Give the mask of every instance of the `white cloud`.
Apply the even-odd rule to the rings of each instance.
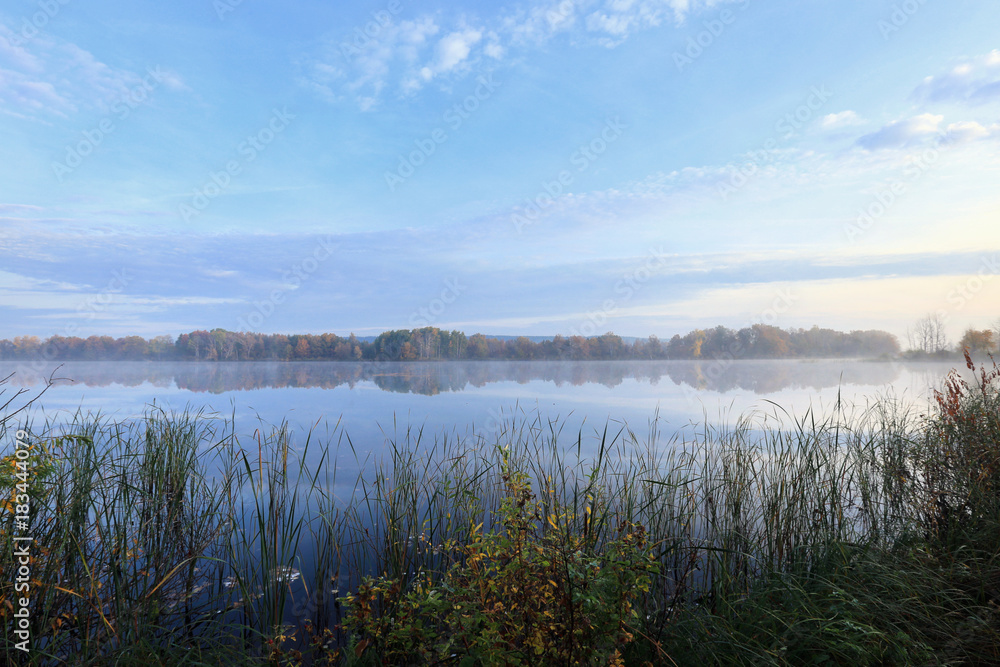
[[[586,25],[589,31],[596,32],[604,32],[614,37],[627,37],[631,25],[631,20],[627,15],[617,14],[610,15],[603,12],[594,12],[587,17]]]
[[[429,39],[438,33],[440,28],[432,17],[424,17],[415,21],[405,21],[400,24],[399,41],[401,55],[405,61],[415,61],[418,57],[420,52]]]
[[[846,110],[841,112],[829,114],[823,117],[820,122],[821,127],[825,130],[834,130],[863,124],[867,122],[852,110]]]
[[[974,103],[982,103],[1000,99],[1000,50],[994,50],[989,53],[960,63],[944,74],[927,77],[914,92],[914,96],[922,100],[935,102],[948,101],[960,101]]]
[[[857,144],[863,148],[870,151],[885,149],[902,148],[921,140],[939,133],[939,128],[944,116],[926,113],[904,120],[892,121],[873,133],[864,135],[857,140]]]
[[[327,100],[336,103],[348,96],[363,112],[376,108],[384,91],[397,85],[404,94],[412,92],[422,87],[424,78],[420,72],[428,66],[417,64],[429,57],[427,53],[432,38],[442,30],[433,17],[424,16],[416,19],[387,24],[381,27],[378,33],[362,41],[352,38],[337,42],[327,42],[325,54],[319,58],[306,58],[305,74],[299,78],[300,84]]]
[[[503,18],[498,31],[506,35],[513,45],[542,44],[554,35],[571,29],[576,23],[581,5],[586,4],[586,0],[560,0],[556,2],[551,2],[537,5],[526,11],[519,11]]]
[[[988,128],[977,122],[971,121],[963,121],[951,124],[946,128],[944,142],[951,144],[961,144],[968,143],[993,136],[1000,136],[1000,125],[994,125]]]
[[[187,86],[182,77],[176,72],[172,70],[159,68],[160,82],[168,88],[174,91],[178,91],[191,92],[191,88]]]
[[[462,63],[469,57],[472,47],[482,39],[482,32],[474,29],[467,29],[462,31],[451,33],[440,40],[437,46],[437,60],[435,64],[435,73],[441,73],[448,72]]]
[[[692,13],[723,3],[728,0],[561,0],[537,5],[528,11],[508,17],[505,22],[505,28],[514,43],[531,42],[544,42],[559,33],[568,31],[580,25],[600,44],[610,47],[618,46],[637,30],[658,26],[667,21],[680,24]]]
[[[571,34],[576,42],[616,47],[639,30],[655,27],[667,22],[682,23],[689,14],[720,4],[747,0],[549,0],[524,9],[520,8],[490,21],[459,17],[447,22],[436,16],[425,15],[415,19],[380,26],[378,33],[370,36],[353,36],[327,42],[324,53],[317,57],[309,57],[301,84],[331,102],[340,101],[346,92],[362,110],[375,108],[384,92],[397,90],[405,95],[414,93],[432,81],[447,74],[462,75],[481,56],[500,61],[513,51],[537,48],[560,34]],[[432,38],[438,34],[444,35],[434,43]]]
[[[671,20],[680,24],[692,9],[691,4],[688,0],[608,0],[602,9],[591,12],[586,19],[587,30],[598,35],[598,40],[602,45],[612,48],[622,43],[635,31],[661,25],[664,21]],[[706,7],[705,3],[698,3]]]
[[[483,34],[481,30],[467,28],[462,30],[449,33],[436,43],[434,60],[420,68],[416,76],[409,76],[402,84],[403,92],[410,93],[416,91],[425,83],[439,76],[457,70],[461,70],[461,66],[468,60],[474,46],[481,41]]]
[[[484,53],[490,57],[497,60],[502,59],[506,51],[497,41],[492,41],[484,47]]]
[[[54,290],[64,292],[78,292],[88,287],[70,283],[45,279],[39,279],[24,275],[0,270],[0,290],[6,292],[11,290],[26,291],[36,291]]]

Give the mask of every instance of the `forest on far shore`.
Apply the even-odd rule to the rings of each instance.
[[[546,340],[473,335],[431,327],[387,331],[371,339],[360,339],[352,333],[345,338],[332,333],[291,335],[228,331],[220,328],[195,331],[175,337],[165,335],[147,339],[137,336],[91,336],[87,338],[55,336],[43,340],[32,335],[0,340],[0,360],[42,359],[56,361],[140,360],[249,361],[361,360],[384,361],[441,360],[589,360],[748,359],[872,357],[898,356],[901,351],[897,336],[878,330],[842,332],[815,326],[810,329],[784,329],[764,324],[756,324],[736,330],[722,326],[696,330],[664,340],[654,336],[629,341],[613,333],[592,337],[558,335]]]

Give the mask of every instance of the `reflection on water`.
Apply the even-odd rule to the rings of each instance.
[[[358,383],[372,383],[382,391],[428,395],[458,391],[500,382],[549,382],[556,386],[594,384],[612,388],[632,379],[655,385],[665,381],[698,391],[748,391],[760,396],[790,388],[819,389],[852,385],[882,386],[897,381],[903,373],[926,378],[926,387],[936,383],[955,364],[847,361],[843,360],[782,360],[725,362],[705,361],[499,362],[272,362],[188,363],[158,362],[73,362],[62,365],[56,375],[89,387],[125,386],[132,387],[143,385],[217,394],[273,388],[312,388],[329,389],[345,386],[353,389]],[[11,383],[16,386],[39,386],[54,368],[54,364],[44,368],[9,366],[0,369],[0,378],[14,371]]]

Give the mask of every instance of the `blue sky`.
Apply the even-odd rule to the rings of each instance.
[[[16,1],[0,9],[0,309],[0,335],[175,334],[201,328],[293,332],[370,333],[428,325],[485,333],[670,335],[696,327],[764,322],[784,327],[884,328],[901,336],[915,319],[933,311],[945,317],[954,340],[966,326],[986,327],[1000,316],[1000,188],[1000,15],[990,2],[590,0],[509,3],[445,2],[272,3],[261,0],[179,0],[171,3],[62,0]]]

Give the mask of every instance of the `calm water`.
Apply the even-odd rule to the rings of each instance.
[[[657,414],[661,446],[676,434],[693,436],[694,424],[719,421],[720,415],[729,414],[728,422],[749,409],[774,410],[772,402],[800,416],[809,408],[824,414],[839,398],[864,406],[866,401],[888,393],[921,406],[955,363],[900,363],[820,360],[816,361],[666,362],[274,363],[67,363],[56,372],[62,379],[44,395],[32,419],[64,421],[80,408],[122,421],[142,415],[151,403],[169,409],[198,408],[236,418],[237,433],[249,435],[261,424],[288,422],[299,436],[315,425],[321,439],[338,421],[354,445],[354,453],[342,444],[327,462],[337,466],[332,495],[345,504],[351,497],[357,475],[371,473],[364,459],[385,452],[388,437],[402,442],[407,426],[423,429],[427,440],[453,435],[488,434],[500,419],[520,409],[530,417],[563,422],[563,442],[570,446],[582,434],[583,455],[593,452],[609,420],[612,434],[626,421],[641,440],[647,435],[650,420]],[[37,394],[56,364],[33,368],[0,363],[0,377],[16,372],[11,384]],[[302,573],[314,572],[314,547],[309,536],[303,537],[294,562]],[[349,591],[363,572],[342,568],[336,572],[337,591]],[[289,595],[305,600],[304,579],[289,586]],[[285,614],[290,623],[306,612],[291,604]],[[333,593],[320,606],[331,614]]]
[[[325,362],[264,363],[82,362],[65,363],[55,374],[63,379],[46,393],[36,414],[56,419],[81,408],[124,420],[140,414],[152,403],[169,409],[200,408],[237,418],[237,431],[251,433],[261,420],[272,425],[285,420],[300,434],[318,423],[320,432],[339,421],[358,450],[377,452],[394,431],[400,436],[408,426],[424,428],[425,436],[489,431],[500,417],[516,409],[565,422],[565,432],[587,438],[602,430],[608,421],[627,423],[641,434],[658,410],[661,434],[666,436],[707,420],[718,421],[723,411],[734,416],[751,409],[774,409],[769,400],[798,415],[810,408],[825,413],[839,396],[863,405],[866,399],[889,392],[919,405],[927,402],[931,391],[958,362],[910,363],[827,360],[784,360],[780,361],[696,362],[691,361],[359,363]],[[57,364],[0,364],[0,378],[14,371],[11,383],[37,392]]]

